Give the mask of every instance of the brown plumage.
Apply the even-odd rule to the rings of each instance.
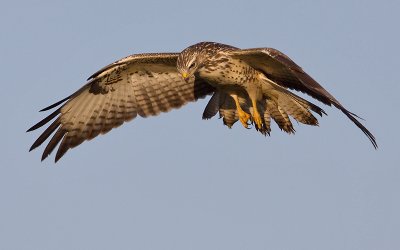
[[[89,78],[89,82],[79,90],[67,98],[41,111],[45,111],[66,102],[59,108],[27,131],[31,131],[41,127],[57,116],[56,120],[51,124],[33,144],[29,150],[32,150],[39,146],[56,131],[43,153],[42,161],[60,144],[55,159],[57,162],[69,149],[77,146],[86,140],[90,140],[100,134],[104,134],[125,122],[133,119],[138,115],[142,117],[155,116],[162,112],[167,112],[174,108],[178,108],[189,102],[195,101],[213,92],[214,88],[200,79],[193,78],[189,81],[184,81],[176,69],[176,61],[179,54],[175,53],[168,54],[147,54],[135,55],[122,59],[98,72]]]
[[[249,49],[242,50],[228,45],[206,42],[189,47],[180,53],[157,53],[132,55],[121,59],[103,68],[91,76],[83,87],[68,97],[42,110],[46,111],[58,107],[55,111],[32,127],[28,131],[37,129],[51,122],[29,149],[33,150],[51,137],[42,155],[42,161],[59,145],[55,158],[56,162],[71,148],[76,147],[84,141],[105,133],[138,116],[145,117],[157,115],[162,112],[166,112],[208,95],[213,94],[203,113],[203,119],[209,119],[218,113],[229,128],[239,119],[246,128],[251,122],[256,129],[265,135],[271,132],[271,120],[275,121],[280,129],[288,133],[295,133],[290,117],[301,123],[318,126],[318,122],[311,112],[321,115],[326,113],[320,108],[287,90],[291,89],[303,92],[325,104],[337,107],[367,135],[376,149],[377,145],[373,135],[357,120],[357,116],[346,109],[329,93],[283,53],[271,48]]]

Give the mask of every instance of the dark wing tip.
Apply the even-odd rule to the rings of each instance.
[[[62,151],[59,149],[56,154],[55,159],[55,161],[53,162],[57,163],[65,154],[68,150],[70,148],[65,148],[67,149],[63,149]]]
[[[59,108],[39,122],[34,125],[25,132],[30,132],[39,128],[45,125],[46,124],[60,113],[61,108]]]
[[[40,110],[39,112],[47,111],[61,104],[71,98],[71,96],[69,96],[65,98],[47,107]]]
[[[335,106],[343,112],[358,128],[362,130],[362,131],[368,138],[369,139],[376,150],[378,149],[378,147],[375,136],[362,124],[356,119],[356,117],[359,118],[359,116],[358,116],[344,108],[343,106],[335,104]]]
[[[26,132],[30,132],[36,129],[38,129],[34,127],[38,124],[35,125],[33,126],[27,130],[26,131]]]
[[[31,151],[40,146],[43,142],[49,138],[52,133],[59,127],[61,123],[60,124],[60,119],[58,118],[42,133],[32,145],[29,150],[30,151]],[[47,119],[46,117],[45,119]]]
[[[51,139],[44,150],[42,156],[41,160],[43,161],[45,159],[50,155],[60,142],[64,137],[67,131],[61,127],[57,131]]]
[[[314,104],[309,102],[308,104],[310,105],[310,109],[315,112],[321,117],[324,115],[328,116],[327,115],[327,114],[323,109],[318,106]]]

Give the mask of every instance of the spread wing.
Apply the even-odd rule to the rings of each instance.
[[[191,78],[188,82],[184,81],[176,69],[176,61],[179,53],[165,53],[161,54],[142,54],[129,56],[105,67],[92,75],[84,86],[70,96],[40,111],[44,111],[58,107],[55,111],[28,130],[28,132],[39,128],[55,119],[31,146],[30,151],[39,146],[54,133],[42,154],[42,161],[59,145],[55,159],[57,161],[71,148],[76,147],[84,141],[105,133],[129,120],[134,119],[138,115],[142,117],[154,116],[162,112],[166,112],[174,108],[178,108],[189,102],[202,98],[214,91],[213,87],[203,81]]]
[[[242,60],[254,68],[262,72],[270,79],[283,87],[303,92],[320,101],[328,105],[333,105],[344,113],[356,126],[360,128],[369,139],[375,148],[377,148],[377,144],[375,138],[372,133],[357,120],[358,116],[348,110],[336,100],[333,96],[311,77],[299,66],[283,53],[273,48],[258,48],[254,49],[247,49],[230,51],[229,55],[235,58]]]

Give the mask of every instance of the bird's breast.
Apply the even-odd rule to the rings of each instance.
[[[242,87],[245,87],[255,81],[257,76],[257,72],[251,67],[242,61],[230,58],[223,60],[209,64],[204,66],[200,69],[198,71],[199,76],[207,81],[216,88],[226,85]]]

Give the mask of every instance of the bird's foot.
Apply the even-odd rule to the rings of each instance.
[[[250,121],[251,115],[247,113],[242,110],[239,110],[238,108],[238,113],[239,119],[242,124],[245,128],[249,128],[247,127],[251,124]]]
[[[255,111],[257,112],[254,112],[253,117],[253,119],[252,117],[254,124],[255,122],[255,125],[258,130],[262,129],[262,125],[263,125],[262,119],[259,113],[260,112]]]

